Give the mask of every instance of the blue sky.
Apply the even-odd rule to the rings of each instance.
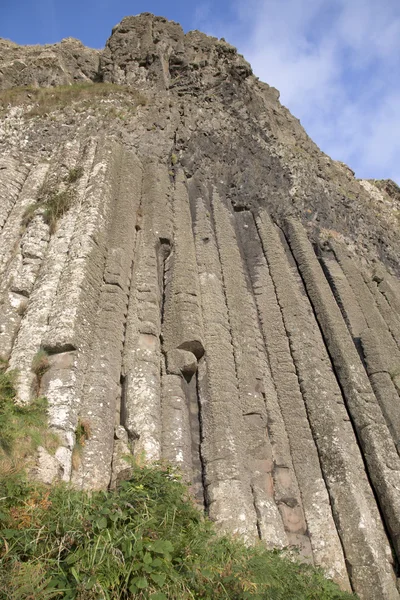
[[[391,178],[400,183],[400,0],[275,0],[201,0],[197,1],[163,0],[0,0],[0,36],[23,44],[52,43],[69,36],[79,38],[87,45],[98,48],[103,46],[113,27],[123,16],[148,11],[180,22],[185,30],[198,29],[225,39],[239,48],[260,78],[281,90],[281,100],[302,123],[311,137],[328,155],[345,162],[356,171],[356,177]]]

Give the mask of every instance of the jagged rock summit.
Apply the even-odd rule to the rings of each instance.
[[[24,47],[0,40],[0,303],[0,353],[18,373],[18,400],[27,404],[38,394],[48,397],[50,426],[60,437],[55,457],[40,449],[36,475],[49,482],[60,478],[84,489],[113,487],[128,469],[122,455],[130,452],[141,460],[167,459],[181,468],[199,502],[223,530],[238,532],[250,541],[261,537],[270,547],[296,546],[305,560],[320,566],[345,589],[354,589],[362,600],[398,600],[397,567],[400,556],[400,289],[399,188],[392,182],[357,181],[349,168],[323,154],[279,100],[279,93],[253,76],[251,67],[229,44],[196,31],[185,34],[178,24],[147,13],[123,19],[114,29],[103,51],[91,50],[71,38],[51,46]]]

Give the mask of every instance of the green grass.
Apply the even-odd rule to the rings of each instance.
[[[80,108],[96,106],[100,101],[112,98],[119,98],[127,109],[134,109],[139,105],[145,105],[146,99],[131,87],[108,83],[100,83],[84,82],[78,84],[41,88],[29,86],[11,88],[0,92],[0,109],[4,111],[10,106],[16,106],[29,107],[24,116],[28,117],[43,116],[57,110],[61,110],[73,106]]]
[[[248,548],[238,539],[218,536],[213,525],[191,501],[188,489],[171,467],[161,464],[140,467],[132,463],[132,476],[114,491],[86,493],[60,483],[51,487],[29,481],[25,472],[38,445],[45,445],[44,438],[53,439],[46,429],[46,401],[40,398],[24,408],[15,403],[15,373],[5,371],[7,363],[2,363],[0,375],[0,429],[1,433],[0,468],[0,600],[131,600],[349,600],[354,597],[341,591],[317,569],[296,562],[287,555],[276,551],[269,551],[261,544]],[[80,420],[76,434],[82,444],[90,435],[89,424]],[[9,468],[10,459],[14,461],[14,468]]]
[[[134,467],[131,479],[122,483],[116,491],[87,493],[74,490],[64,485],[55,486],[50,489],[19,481],[16,494],[11,495],[0,480],[0,528],[2,532],[0,544],[0,597],[11,600],[34,598],[38,600],[57,598],[84,600],[117,599],[187,600],[191,599],[282,600],[346,600],[354,597],[340,591],[335,584],[325,579],[319,570],[294,562],[280,553],[266,550],[262,544],[249,548],[236,539],[217,536],[212,525],[190,501],[187,490],[170,467],[156,466]]]
[[[6,371],[7,364],[5,361],[0,367],[0,479],[4,485],[10,486],[15,479],[19,481],[25,470],[33,466],[32,458],[39,445],[52,451],[57,447],[58,443],[57,437],[48,430],[47,423],[47,402],[45,398],[37,398],[27,405],[16,404],[16,398],[15,383],[17,375],[16,371]]]

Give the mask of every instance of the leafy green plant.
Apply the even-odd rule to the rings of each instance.
[[[213,525],[191,501],[187,490],[171,467],[160,465],[133,467],[133,476],[115,491],[86,493],[61,485],[48,488],[26,483],[20,486],[18,493],[11,498],[0,479],[0,528],[3,533],[0,539],[0,596],[16,600],[33,597],[38,600],[61,597],[67,600],[87,600],[103,598],[109,600],[194,600],[231,600],[346,600],[355,597],[341,591],[318,570],[290,559],[282,553],[266,550],[264,546],[247,547],[237,539],[217,536]]]

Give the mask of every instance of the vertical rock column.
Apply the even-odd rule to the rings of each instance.
[[[277,393],[268,365],[267,345],[263,348],[262,357],[264,376],[265,400],[267,415],[267,429],[270,440],[273,460],[273,471],[274,496],[279,509],[287,535],[290,544],[298,547],[303,557],[313,561],[311,546],[299,488],[293,465],[289,441],[278,400]],[[279,316],[280,314],[268,269],[256,227],[253,215],[250,211],[241,211],[236,214],[240,235],[256,306],[261,330],[266,339],[269,335],[264,323],[267,318],[272,319],[271,324],[275,332],[277,318],[273,318],[268,302],[274,302]],[[292,372],[296,371],[292,364]],[[271,297],[267,297],[270,291]]]
[[[249,470],[251,488],[253,493],[260,535],[272,547],[283,547],[289,543],[275,496],[279,489],[279,479],[274,481],[274,455],[267,429],[267,413],[265,401],[265,384],[264,380],[267,375],[267,366],[256,310],[244,269],[235,229],[235,216],[225,205],[214,190],[212,205],[218,249],[222,267],[222,272],[232,338],[238,383],[239,395],[244,424],[243,433],[246,446],[246,454],[243,459]],[[300,524],[299,533],[305,531]],[[294,517],[292,525],[298,520]]]
[[[394,371],[400,368],[400,351],[382,315],[377,306],[373,295],[365,282],[362,274],[355,263],[346,253],[343,247],[336,242],[332,241],[331,245],[334,251],[336,257],[356,297],[362,313],[366,321],[368,327],[375,330],[379,337],[382,343],[382,349],[385,349],[385,353],[382,357],[389,369]]]
[[[49,313],[56,293],[61,274],[67,260],[68,250],[79,208],[75,201],[71,208],[59,220],[56,231],[50,236],[49,226],[42,217],[43,209],[39,209],[28,225],[21,239],[18,255],[18,263],[11,290],[29,295],[29,303],[11,354],[10,367],[18,370],[17,394],[20,402],[29,402],[34,394],[39,392],[36,388],[36,377],[32,370],[32,362],[41,345],[47,329]],[[79,155],[79,142],[74,142],[65,145],[49,168],[46,184],[58,190],[57,184],[62,176],[67,176],[70,168],[74,167]]]
[[[341,310],[344,319],[356,344],[361,334],[368,326],[367,322],[359,304],[356,295],[340,265],[333,255],[328,257],[323,257],[321,261],[336,300]]]
[[[49,369],[45,374],[42,381],[42,389],[49,401],[49,420],[52,427],[57,431],[62,445],[57,452],[64,469],[64,479],[68,480],[71,475],[71,461],[80,404],[82,399],[83,378],[90,358],[90,352],[100,291],[103,279],[107,239],[107,231],[112,200],[110,175],[120,155],[117,146],[102,139],[93,139],[86,145],[79,161],[83,171],[76,187],[76,200],[78,213],[66,260],[48,318],[48,325],[41,344],[49,354]]]
[[[162,399],[162,428],[163,432],[162,451],[163,457],[177,464],[189,479],[193,480],[192,461],[192,442],[190,416],[191,393],[189,388],[196,384],[193,376],[197,369],[197,360],[204,355],[203,327],[198,273],[188,193],[183,172],[177,171],[173,198],[174,240],[172,250],[166,261],[164,278],[165,288],[164,292],[165,298],[162,328],[163,350],[166,356],[166,369],[162,377],[163,394]],[[194,388],[194,401],[196,395]]]
[[[163,309],[164,247],[170,246],[172,238],[172,221],[170,201],[170,184],[166,166],[156,163],[149,163],[145,168],[143,179],[140,228],[138,232],[129,303],[126,331],[123,366],[125,380],[121,421],[128,433],[131,447],[138,460],[154,461],[161,459],[161,346],[160,342],[161,330],[161,318]]]
[[[17,202],[19,194],[26,179],[29,173],[29,166],[20,164],[19,161],[11,157],[3,157],[0,161],[0,195],[2,199],[0,207],[0,231],[2,230],[15,203]]]
[[[306,289],[320,326],[345,398],[347,408],[351,416],[366,463],[392,543],[398,555],[400,548],[400,460],[378,403],[370,385],[368,378],[334,297],[301,223],[291,219],[285,224],[291,248],[304,281]],[[371,547],[376,568],[380,577],[372,577],[370,586],[375,586],[375,599],[377,596],[376,581],[382,584],[382,598],[397,597],[391,583],[390,562],[390,555],[383,545],[382,554],[378,550],[381,545],[382,536],[377,537],[379,522],[375,534],[369,543],[363,548]],[[360,497],[360,473],[350,478],[345,492],[349,498],[352,485],[357,488],[357,496]],[[366,586],[370,572],[366,565],[361,571],[363,576],[360,585]],[[358,526],[358,534],[369,535],[374,532],[371,527],[364,528]],[[356,523],[369,522],[364,519],[352,519]],[[385,554],[387,563],[382,562]],[[339,510],[339,519],[343,517]]]
[[[201,435],[201,453],[204,470],[204,480],[207,509],[211,518],[216,521],[223,531],[236,532],[251,540],[257,537],[257,522],[247,466],[242,459],[246,454],[246,441],[244,437],[244,426],[232,343],[231,330],[225,296],[223,279],[217,246],[210,218],[210,214],[200,197],[196,202],[195,238],[197,261],[199,273],[204,331],[205,353],[205,363],[200,363],[198,382],[200,401]]]
[[[400,285],[399,281],[391,276],[386,276],[383,280],[379,282],[379,288],[380,292],[384,295],[387,301],[391,307],[396,313],[400,319]]]
[[[354,288],[356,282],[360,283],[360,274],[356,266],[351,264],[347,270],[349,274],[347,278],[341,267],[334,258],[323,258],[323,264],[330,284],[356,346],[362,353],[372,387],[397,447],[399,450],[400,434],[400,399],[391,376],[395,372],[397,364],[400,372],[400,358],[396,347],[380,315],[375,314],[378,309],[374,304],[374,300],[369,291],[364,289],[365,283],[361,281],[361,286],[364,298],[363,304],[367,307],[368,322],[362,310],[355,293],[349,283],[349,279],[353,281]]]
[[[180,170],[176,177],[173,199],[174,231],[174,241],[173,250],[167,260],[167,265],[163,327],[163,345],[166,352],[170,350],[179,349],[189,351],[199,359],[204,353],[202,320],[199,297],[199,286],[195,251],[188,195],[183,174]]]
[[[361,337],[362,348],[367,370],[371,384],[381,408],[390,432],[397,449],[400,454],[400,399],[392,379],[390,370],[384,358],[387,350],[380,337],[378,331],[368,328],[362,332]]]
[[[260,258],[258,268],[259,282],[254,284],[259,312],[273,377],[276,386],[279,404],[288,436],[294,468],[299,485],[315,563],[345,588],[349,587],[342,547],[332,514],[329,495],[320,462],[320,458],[300,384],[302,375],[298,369],[292,346],[293,335],[307,342],[309,334],[309,324],[304,322],[304,310],[297,296],[289,265],[278,232],[266,212],[262,211],[256,217],[257,228],[265,256]]]
[[[0,233],[0,275],[2,279],[0,286],[0,303],[2,308],[0,315],[0,352],[3,357],[9,356],[23,316],[26,311],[31,288],[13,290],[13,282],[21,261],[21,247],[18,242],[23,234],[21,226],[23,215],[28,206],[36,201],[38,192],[44,181],[49,165],[44,163],[32,168],[29,174],[3,228]],[[17,255],[14,251],[18,248]]]
[[[85,489],[104,489],[109,485],[111,477],[111,465],[113,456],[115,423],[118,401],[120,397],[120,382],[126,318],[135,245],[135,228],[141,195],[142,177],[142,168],[138,158],[120,148],[116,148],[119,160],[109,174],[111,190],[107,227],[109,232],[106,246],[107,250],[105,264],[93,339],[90,350],[91,358],[85,378],[82,402],[79,413],[82,423],[86,423],[90,433],[83,449],[79,466],[73,474],[73,481]]]
[[[382,293],[382,285],[389,285],[387,281],[381,276],[377,275],[376,274],[372,280],[368,275],[364,273],[364,279],[375,299],[377,305],[398,348],[400,349],[400,313],[393,309],[391,304],[388,300],[387,294]],[[398,374],[399,380],[399,389],[400,387],[400,369]]]

